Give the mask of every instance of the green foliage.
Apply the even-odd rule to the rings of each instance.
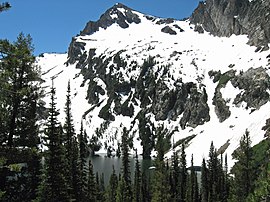
[[[115,172],[114,165],[113,167],[113,171],[110,177],[109,184],[107,191],[107,196],[106,201],[111,202],[116,202],[117,191],[118,183],[118,178]]]
[[[235,165],[233,167],[231,172],[233,173],[235,177],[234,178],[233,195],[237,201],[245,201],[249,194],[253,191],[254,187],[253,180],[254,174],[254,170],[252,167],[252,156],[251,141],[250,136],[248,131],[246,131],[244,135],[242,137],[240,141],[240,146],[233,154],[233,158],[237,161]]]
[[[45,169],[44,190],[46,192],[41,194],[41,197],[47,197],[40,200],[42,201],[70,201],[70,196],[68,190],[69,190],[66,173],[67,162],[65,156],[65,151],[63,143],[63,133],[62,128],[57,118],[58,113],[56,109],[55,94],[55,90],[52,86],[51,93],[51,100],[49,112],[49,116],[45,133],[47,142],[48,151],[45,162]]]
[[[0,3],[0,12],[6,11],[7,10],[11,8],[11,5],[7,2],[3,3]]]

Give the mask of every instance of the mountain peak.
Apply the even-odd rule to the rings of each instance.
[[[81,35],[90,35],[94,33],[100,29],[101,28],[105,29],[114,24],[118,24],[120,27],[124,29],[129,27],[129,24],[133,23],[137,24],[141,22],[141,20],[137,13],[132,9],[120,3],[117,3],[103,14],[101,16],[99,20],[95,22],[93,21],[89,21],[84,29],[81,33]]]

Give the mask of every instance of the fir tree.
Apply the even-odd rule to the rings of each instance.
[[[37,104],[40,97],[39,87],[40,75],[39,69],[35,64],[35,59],[33,52],[32,39],[30,35],[26,36],[21,33],[13,44],[6,40],[0,40],[0,104],[0,146],[1,154],[0,158],[4,158],[8,162],[13,164],[22,163],[28,164],[21,171],[16,178],[9,180],[9,184],[6,189],[5,197],[17,198],[20,201],[29,201],[36,197],[36,191],[39,183],[40,167],[40,157],[38,147],[40,140],[38,135],[37,116]],[[8,178],[4,177],[3,178],[5,181]],[[0,184],[5,184],[4,180]],[[11,200],[6,198],[6,202]]]
[[[186,201],[186,197],[187,181],[188,174],[187,170],[187,166],[185,150],[185,146],[183,143],[181,148],[180,165],[180,171],[179,188],[179,197],[177,197],[179,201]]]
[[[161,132],[157,134],[157,141],[156,146],[157,156],[155,162],[156,167],[154,175],[153,189],[152,200],[154,202],[167,202],[171,201],[170,190],[167,177],[166,168],[164,161],[164,153],[165,153],[163,145],[164,145],[164,133]]]
[[[198,188],[197,175],[194,168],[193,160],[193,156],[192,154],[191,161],[190,173],[188,186],[187,193],[187,201],[190,202],[199,202],[199,195]]]
[[[180,189],[180,182],[179,184],[180,176],[180,172],[179,159],[178,155],[176,151],[173,152],[172,160],[172,164],[171,181],[171,193],[173,200],[177,201],[178,199],[179,201],[180,192],[179,187]]]
[[[121,150],[122,154],[122,176],[120,180],[117,195],[117,201],[123,201],[121,200],[127,201],[131,201],[132,199],[132,194],[131,179],[130,168],[129,153],[128,136],[128,132],[126,128],[123,129],[122,140]],[[121,193],[118,192],[120,191]]]
[[[46,193],[42,195],[47,197],[41,201],[55,202],[62,201],[70,201],[70,197],[68,193],[68,186],[65,174],[65,171],[67,164],[65,157],[65,152],[63,144],[62,145],[63,139],[63,132],[59,122],[57,118],[58,114],[59,114],[56,109],[55,94],[55,90],[52,85],[51,94],[51,101],[49,111],[49,116],[47,126],[45,133],[48,142],[47,147],[48,145],[48,154],[46,158],[45,164],[46,168],[45,189]]]
[[[207,162],[208,164],[208,173],[209,187],[208,200],[209,202],[213,202],[218,201],[219,197],[220,185],[220,173],[219,166],[220,166],[216,150],[214,146],[213,142],[211,142],[209,154],[209,158]]]
[[[11,8],[11,5],[7,2],[3,3],[0,3],[0,13],[7,10]]]
[[[205,159],[203,158],[202,166],[201,177],[201,194],[202,202],[208,202],[209,187],[208,174],[208,169],[206,165]]]
[[[136,149],[135,164],[135,169],[134,182],[133,197],[133,201],[136,202],[140,202],[142,201],[141,188],[141,173],[140,166],[138,158],[137,150]]]
[[[86,134],[83,128],[83,124],[81,121],[81,125],[80,134],[78,135],[79,145],[79,170],[80,180],[79,180],[81,187],[80,185],[79,198],[80,200],[77,201],[86,201],[88,196],[88,173],[87,158],[88,154],[87,149],[87,141]]]
[[[240,146],[233,154],[233,158],[237,160],[236,164],[234,165],[232,169],[232,173],[234,174],[234,181],[233,194],[236,200],[240,202],[240,201],[244,201],[248,197],[249,193],[253,191],[253,181],[254,171],[251,164],[252,160],[252,153],[250,136],[248,131],[246,130],[245,134],[242,137],[240,141]]]
[[[65,109],[66,116],[65,119],[64,128],[63,126],[64,132],[64,143],[67,162],[66,174],[69,187],[69,191],[71,196],[74,196],[75,194],[73,185],[77,184],[79,182],[75,182],[79,179],[77,179],[78,168],[77,164],[78,158],[78,154],[73,153],[78,151],[76,147],[78,146],[76,141],[75,138],[75,132],[71,110],[71,97],[70,80],[68,83],[66,100]]]
[[[106,201],[111,202],[116,202],[117,189],[118,183],[118,178],[115,172],[115,169],[113,165],[113,171],[110,177],[109,184],[107,192],[107,196],[108,194]]]
[[[88,169],[89,167],[88,178],[88,193],[87,200],[85,201],[93,202],[97,201],[98,194],[97,191],[97,186],[95,177],[92,162],[91,164],[91,160],[89,160],[89,164]]]

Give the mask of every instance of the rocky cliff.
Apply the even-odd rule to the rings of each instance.
[[[214,35],[219,36],[224,36],[228,37],[234,34],[239,35],[244,34],[248,35],[249,39],[249,44],[256,46],[261,49],[265,50],[269,49],[268,44],[270,41],[270,0],[207,0],[199,3],[199,5],[190,18],[191,22],[195,24],[197,30],[201,32],[204,30]]]

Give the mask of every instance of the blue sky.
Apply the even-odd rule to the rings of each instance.
[[[8,11],[0,14],[0,23],[1,27],[0,32],[0,38],[15,41],[17,36],[21,32],[32,35],[36,55],[46,52],[66,52],[72,37],[79,33],[84,27],[89,20],[96,20],[108,9],[118,2],[122,3],[138,11],[160,17],[170,17],[180,19],[190,16],[193,10],[197,7],[199,0],[117,0],[119,1],[112,0],[47,0],[8,0],[13,7]]]

